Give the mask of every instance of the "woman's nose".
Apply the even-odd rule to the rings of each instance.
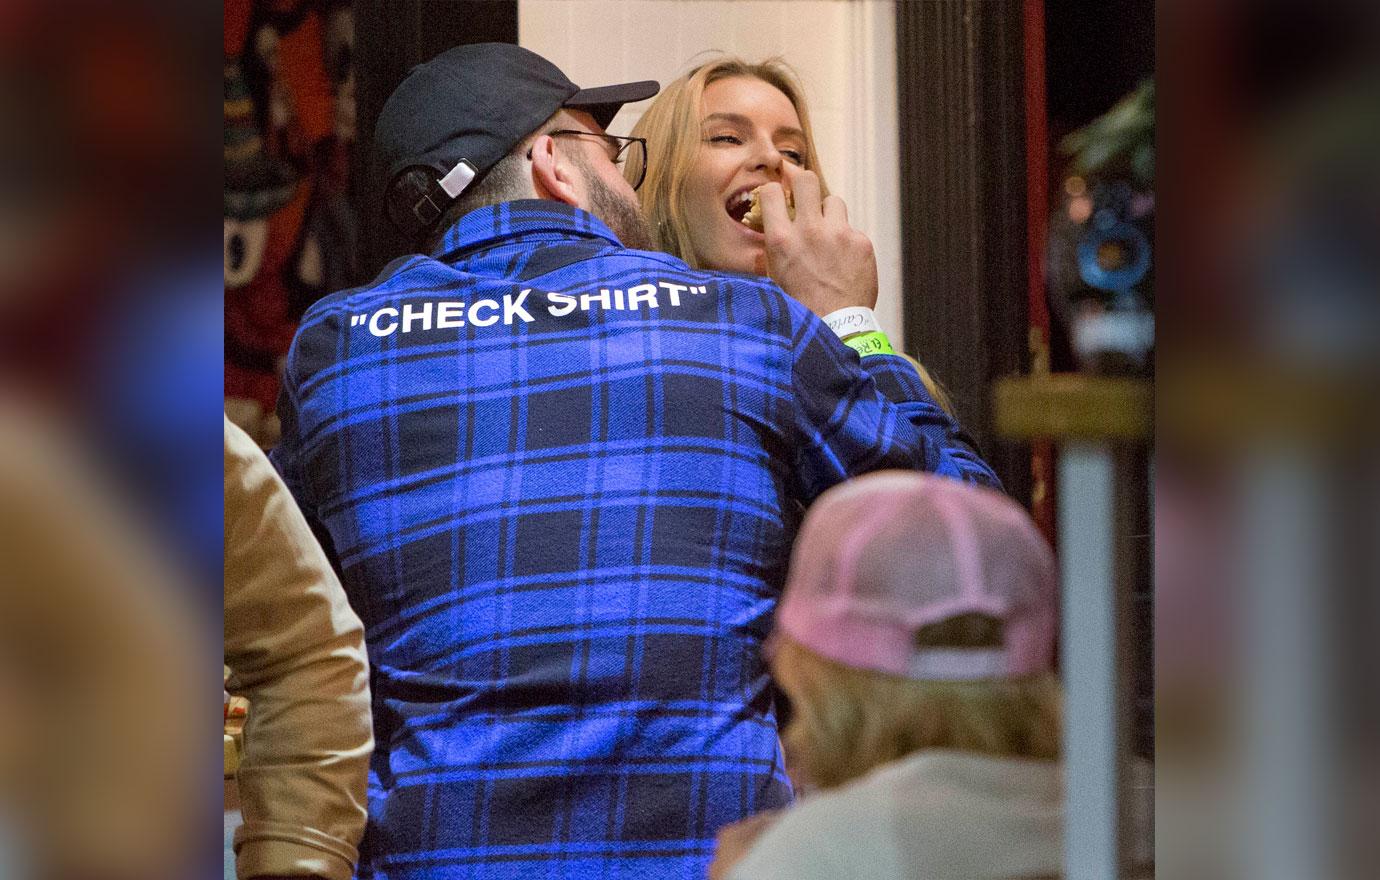
[[[764,144],[757,147],[754,151],[751,162],[753,170],[765,170],[774,175],[779,175],[781,171],[781,166],[784,160],[783,154],[770,144]]]

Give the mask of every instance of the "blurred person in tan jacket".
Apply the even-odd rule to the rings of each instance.
[[[215,633],[197,600],[205,595],[176,565],[62,417],[7,388],[0,389],[0,589],[0,877],[111,880],[182,880],[204,856],[205,827],[212,816],[205,773],[210,727],[208,682],[215,671],[205,652]]]
[[[361,621],[348,605],[343,589],[290,494],[255,441],[225,419],[225,663],[232,670],[231,689],[251,700],[243,756],[237,775],[244,823],[235,833],[236,868],[239,878],[312,877],[346,880],[353,875],[366,818],[366,776],[373,743],[367,664]]]

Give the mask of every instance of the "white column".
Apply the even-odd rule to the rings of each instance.
[[[1241,675],[1244,692],[1240,729],[1244,735],[1243,830],[1246,836],[1237,847],[1246,876],[1262,880],[1337,877],[1328,830],[1339,826],[1327,813],[1336,789],[1330,758],[1333,738],[1328,719],[1335,717],[1328,690],[1327,658],[1334,653],[1325,636],[1327,603],[1333,593],[1326,550],[1324,476],[1306,451],[1256,451],[1243,465],[1243,504],[1242,589],[1238,604],[1243,625]]]
[[[1111,445],[1079,441],[1065,444],[1058,455],[1059,539],[1062,579],[1062,666],[1066,689],[1064,753],[1066,797],[1065,876],[1069,880],[1106,880],[1119,876],[1122,851],[1120,838],[1122,745],[1124,738],[1120,637],[1122,621],[1117,558],[1116,460]]]
[[[855,0],[850,4],[849,73],[848,156],[834,158],[830,173],[846,175],[846,186],[853,199],[849,205],[851,222],[871,237],[878,258],[879,292],[876,314],[896,350],[904,350],[904,324],[902,306],[905,288],[901,275],[900,186],[895,3],[875,0]]]

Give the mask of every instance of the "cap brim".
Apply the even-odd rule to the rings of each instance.
[[[659,83],[655,81],[640,81],[579,90],[563,103],[563,107],[582,110],[591,114],[601,127],[607,128],[623,105],[652,98],[660,91]]]

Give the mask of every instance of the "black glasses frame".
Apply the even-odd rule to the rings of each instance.
[[[645,180],[647,168],[647,153],[646,138],[621,136],[581,130],[554,130],[544,133],[553,136],[580,136],[598,138],[612,148],[610,158],[613,163],[621,168],[626,161],[629,148],[637,144],[640,150],[640,170],[637,180],[631,184],[635,192]]]

